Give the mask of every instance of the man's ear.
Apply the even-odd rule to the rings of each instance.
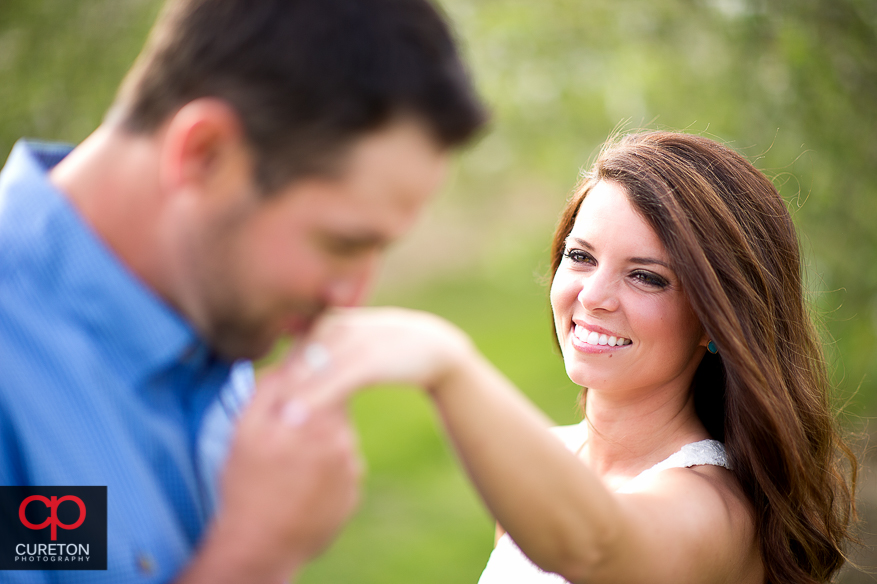
[[[227,102],[214,98],[199,98],[188,103],[181,108],[167,121],[161,147],[159,177],[162,189],[165,193],[211,193],[219,186],[222,190],[237,186],[239,182],[251,180],[252,172],[252,161],[239,116]]]

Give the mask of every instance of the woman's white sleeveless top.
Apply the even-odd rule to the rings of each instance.
[[[477,584],[568,584],[567,580],[557,574],[543,571],[529,560],[510,538],[508,534],[504,534],[497,543]],[[634,481],[669,468],[685,468],[700,465],[714,465],[731,469],[723,444],[715,440],[703,440],[684,446],[670,457],[639,474]],[[580,448],[585,438],[586,421],[576,425],[553,428],[554,432],[572,452]]]

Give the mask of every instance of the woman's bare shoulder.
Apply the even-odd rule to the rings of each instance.
[[[679,470],[687,470],[689,478],[695,476],[706,491],[712,490],[723,504],[728,532],[732,537],[731,547],[739,550],[737,567],[740,575],[731,581],[743,584],[763,584],[765,576],[757,532],[755,509],[733,472],[725,468],[711,465],[702,465]]]
[[[652,560],[663,567],[669,576],[679,569],[684,571],[699,566],[695,573],[725,574],[715,582],[733,582],[761,584],[765,581],[756,533],[754,510],[734,474],[721,466],[700,465],[687,468],[670,468],[630,483],[618,491],[620,501],[633,520],[644,528],[642,544],[654,554]],[[672,538],[676,545],[667,547],[668,538]]]

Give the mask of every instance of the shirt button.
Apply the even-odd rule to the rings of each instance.
[[[142,574],[148,576],[154,574],[156,567],[155,562],[149,554],[145,552],[138,552],[136,558],[136,563],[138,571]]]

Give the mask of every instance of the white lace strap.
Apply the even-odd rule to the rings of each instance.
[[[685,445],[680,450],[661,462],[655,465],[643,473],[650,473],[672,468],[686,468],[699,465],[709,465],[720,466],[728,469],[732,468],[723,444],[717,440],[708,439]]]
[[[550,428],[551,433],[561,440],[569,450],[575,453],[580,450],[587,436],[587,421],[583,421],[577,424],[565,426],[558,426]]]

